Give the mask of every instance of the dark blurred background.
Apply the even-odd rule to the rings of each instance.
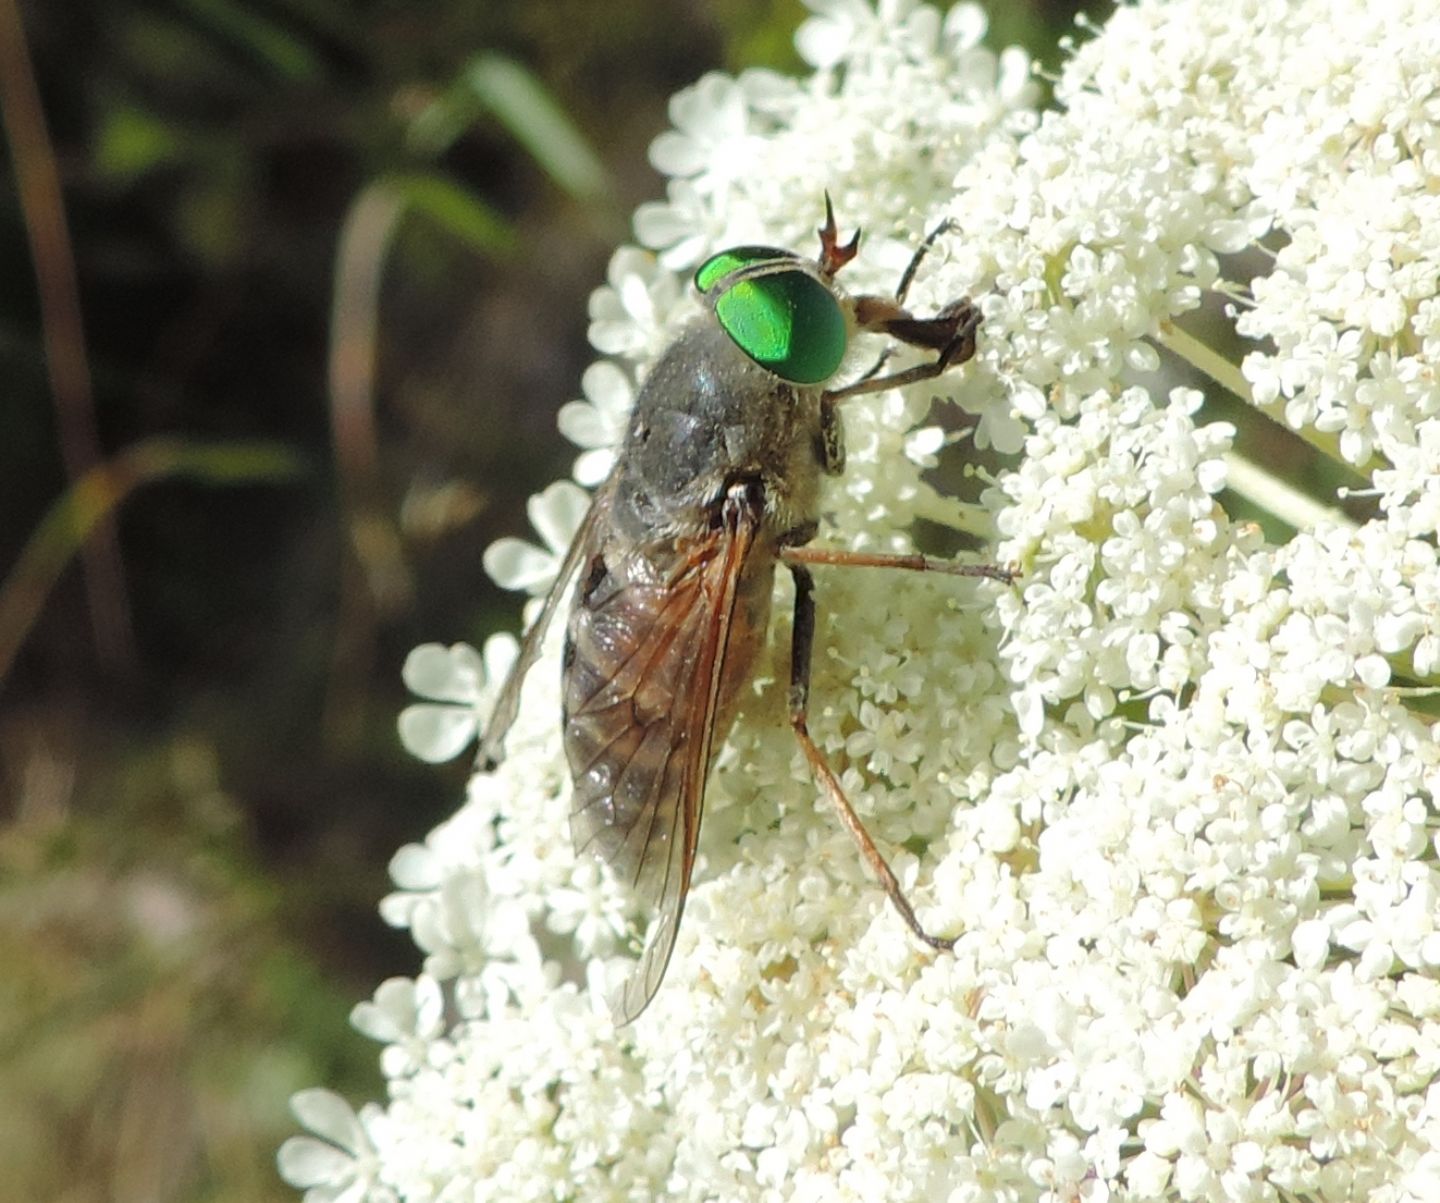
[[[358,1100],[380,1094],[374,1047],[347,1027],[348,1009],[388,975],[414,973],[419,954],[375,915],[393,850],[420,837],[461,800],[466,763],[430,768],[405,756],[395,736],[404,655],[420,641],[474,642],[518,621],[517,599],[497,592],[480,569],[480,552],[501,534],[528,534],[523,499],[567,471],[574,454],[554,430],[587,362],[585,302],[636,204],[662,192],[645,156],[671,94],[711,69],[803,69],[791,47],[800,1],[394,0],[343,4],[330,0],[0,0],[0,280],[0,1166],[8,1199],[290,1200],[272,1165],[293,1089],[325,1083]],[[1024,44],[1051,69],[1077,3],[1034,0],[995,6],[990,45]]]

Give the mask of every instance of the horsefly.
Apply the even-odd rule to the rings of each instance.
[[[1008,570],[910,555],[871,554],[810,547],[819,527],[821,478],[843,470],[844,450],[838,406],[853,397],[931,379],[973,357],[981,316],[967,298],[953,302],[931,317],[915,317],[904,308],[905,295],[925,254],[948,225],[940,225],[918,247],[893,297],[844,295],[834,277],[858,252],[859,233],[842,246],[828,200],[817,260],[769,246],[737,246],[710,257],[694,275],[706,311],[684,329],[655,365],[639,393],[613,470],[598,490],[501,693],[478,757],[483,768],[496,765],[518,707],[521,684],[573,579],[562,669],[564,745],[573,779],[571,827],[576,850],[596,855],[656,910],[647,941],[634,971],[609,1001],[617,1025],[636,1019],[657,991],[671,956],[691,879],[708,772],[765,637],[776,565],[783,562],[796,583],[788,718],[812,772],[901,917],[920,940],[938,950],[954,943],[926,932],[807,728],[810,663],[816,623],[812,565],[889,567],[1011,580]],[[831,388],[855,329],[884,335],[935,354],[921,365]]]

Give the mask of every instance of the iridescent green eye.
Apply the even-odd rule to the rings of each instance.
[[[846,351],[847,331],[844,315],[833,291],[816,275],[812,267],[791,252],[772,247],[746,246],[722,251],[703,263],[695,274],[695,284],[711,303],[720,325],[745,354],[782,379],[795,384],[815,384],[827,380],[838,369]]]

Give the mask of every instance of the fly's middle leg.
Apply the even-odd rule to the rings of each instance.
[[[974,564],[914,554],[872,553],[804,545],[783,547],[779,554],[794,573],[800,565],[817,565],[851,567],[877,567],[992,579],[1005,584],[1013,583],[1018,573],[1012,568],[985,563]]]
[[[884,888],[892,904],[915,936],[931,948],[944,951],[953,948],[955,940],[931,935],[921,925],[897,878],[849,801],[823,753],[809,733],[807,720],[811,660],[815,630],[815,609],[812,574],[790,554],[804,549],[786,549],[783,555],[794,578],[796,591],[794,612],[789,709],[790,723],[817,783],[834,808],[841,822],[852,837],[868,867]]]

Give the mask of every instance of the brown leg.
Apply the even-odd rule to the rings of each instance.
[[[824,394],[829,401],[924,380],[974,356],[974,332],[982,317],[967,298],[948,306],[933,318],[916,318],[904,308],[904,302],[919,267],[939,237],[956,226],[948,218],[935,226],[917,247],[900,280],[893,299],[865,295],[855,299],[855,316],[859,325],[870,332],[883,333],[908,344],[936,350],[939,355],[935,363],[880,379],[876,378],[891,354],[889,347],[882,352],[874,365],[850,386]],[[839,249],[832,210],[827,193],[827,225],[820,231],[822,244],[821,268],[831,274],[853,258],[858,247],[859,231],[848,246]]]
[[[781,549],[780,556],[794,571],[796,565],[829,565],[849,567],[874,567],[936,572],[959,576],[980,577],[997,580],[1006,584],[1012,583],[1017,575],[1014,570],[990,564],[970,564],[913,554],[868,553],[838,549],[803,546],[789,546]]]
[[[791,679],[789,702],[790,722],[817,782],[854,840],[864,860],[885,890],[892,904],[919,940],[938,950],[952,949],[956,940],[932,936],[920,924],[897,879],[852,806],[821,751],[809,734],[807,720],[810,668],[815,626],[815,608],[813,596],[813,579],[807,568],[789,558],[787,553],[787,565],[794,576],[796,591],[793,629]]]
[[[976,349],[976,333],[983,317],[968,299],[953,302],[931,318],[916,318],[890,299],[864,296],[855,299],[856,320],[864,329],[885,334],[910,345],[937,351],[936,360],[883,376],[868,375],[850,385],[825,392],[824,399],[831,403],[851,397],[915,383],[933,378],[973,357]]]

